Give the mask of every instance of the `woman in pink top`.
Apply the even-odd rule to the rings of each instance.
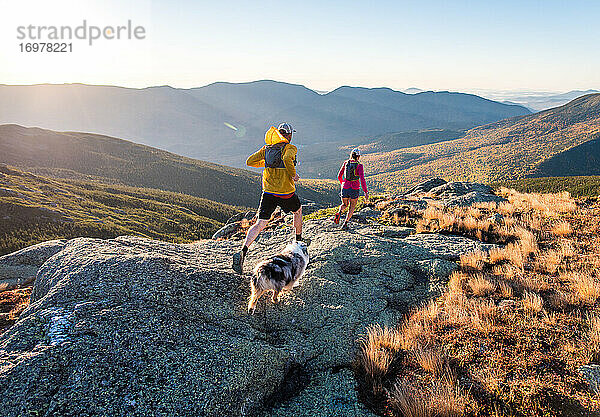
[[[349,206],[347,215],[342,227],[343,230],[348,230],[348,223],[354,212],[359,196],[361,185],[364,192],[365,200],[368,200],[368,193],[364,173],[363,165],[358,162],[360,157],[360,149],[354,148],[350,155],[350,159],[342,164],[338,174],[338,179],[341,184],[341,196],[342,202],[337,213],[335,214],[334,221],[338,225],[342,212]]]

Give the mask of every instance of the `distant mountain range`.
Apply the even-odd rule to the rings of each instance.
[[[530,177],[551,176],[600,175],[600,94],[592,94],[578,98],[563,106],[531,115],[508,119],[469,130],[460,138],[424,145],[368,154],[363,157],[370,182],[380,188],[392,191],[405,188],[425,179],[438,176],[448,179],[475,181],[486,183]]]
[[[13,123],[57,130],[80,131],[110,135],[171,151],[182,155],[241,167],[248,153],[262,145],[264,133],[270,126],[283,120],[289,121],[298,129],[294,141],[302,147],[320,143],[351,143],[371,136],[394,132],[424,129],[467,129],[475,126],[529,113],[525,107],[500,103],[469,94],[442,92],[424,92],[409,94],[384,88],[341,87],[323,95],[303,86],[271,81],[257,81],[237,84],[220,82],[197,88],[179,89],[163,86],[140,89],[76,84],[19,86],[0,85],[0,123]]]

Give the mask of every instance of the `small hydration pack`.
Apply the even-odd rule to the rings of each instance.
[[[284,149],[287,144],[288,143],[282,142],[279,143],[265,146],[265,167],[272,168],[285,168],[285,165],[283,161],[283,155]],[[294,159],[294,165],[296,165],[296,161]]]
[[[359,179],[359,177],[356,172],[359,164],[357,161],[348,160],[346,164],[345,175],[345,180],[350,181],[355,181]]]

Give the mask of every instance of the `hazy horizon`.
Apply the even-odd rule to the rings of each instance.
[[[301,4],[285,4],[274,2],[211,2],[186,0],[175,4],[162,0],[92,0],[20,1],[0,0],[3,12],[0,18],[0,84],[74,83],[123,86],[131,88],[165,85],[181,88],[191,88],[209,84],[214,80],[237,83],[268,79],[306,86],[314,90],[329,91],[344,85],[374,87],[383,86],[398,90],[415,87],[427,90],[470,92],[476,90],[562,92],[600,87],[600,57],[592,53],[600,39],[600,29],[594,20],[600,10],[600,4],[584,1],[475,2],[459,1],[451,3],[436,1],[416,5],[409,2],[381,1],[362,3],[306,1]],[[62,53],[20,53],[17,35],[17,27],[32,25],[42,26],[81,25],[84,19],[89,25],[116,26],[129,22],[145,27],[144,40],[98,40],[92,47],[82,40],[73,40],[73,52]]]
[[[429,91],[438,92],[454,92],[478,95],[483,96],[491,94],[496,94],[501,95],[501,93],[547,95],[562,94],[574,91],[582,91],[595,90],[600,91],[600,87],[585,87],[568,90],[553,90],[517,89],[468,88],[463,90],[443,89],[433,89],[416,86],[412,86],[401,88],[393,88],[386,85],[373,86],[355,85],[340,85],[328,90],[323,90],[312,88],[306,84],[296,83],[281,80],[267,79],[255,79],[257,80],[242,81],[238,82],[219,80],[212,81],[205,84],[188,87],[178,87],[168,84],[161,84],[141,86],[134,86],[100,83],[88,83],[75,81],[71,82],[61,82],[59,83],[47,82],[20,84],[13,84],[0,82],[0,85],[9,86],[28,86],[51,85],[80,85],[110,87],[133,89],[141,90],[151,88],[155,88],[166,87],[185,90],[205,87],[210,85],[219,83],[238,84],[246,84],[267,81],[271,82],[302,86],[320,94],[325,94],[342,87],[361,88],[375,89],[382,88],[388,88],[395,91],[404,92],[408,90],[416,89],[425,92]]]

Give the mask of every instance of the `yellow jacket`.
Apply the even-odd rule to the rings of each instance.
[[[273,168],[265,167],[265,146],[247,158],[246,164],[251,167],[264,167],[262,178],[263,191],[274,194],[289,194],[295,192],[295,183],[293,179],[296,175],[295,160],[297,153],[297,148],[286,140],[275,127],[271,127],[265,134],[265,139],[266,145],[271,145],[283,142],[288,143],[285,147],[282,153],[282,158],[285,168]]]

